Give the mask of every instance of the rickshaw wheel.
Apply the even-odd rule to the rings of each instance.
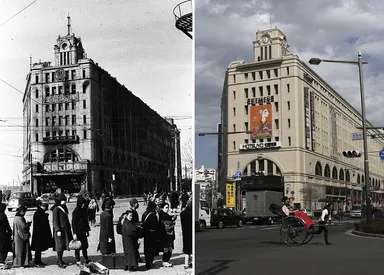
[[[312,239],[315,233],[314,230],[314,226],[313,226],[309,229],[307,229],[307,234],[306,238],[303,243],[304,244],[305,244],[309,243]]]
[[[303,244],[303,243],[307,237],[307,230],[305,224],[301,219],[294,217],[288,217],[283,220],[282,225],[280,229],[280,237],[282,241],[286,244],[290,246],[297,246]]]

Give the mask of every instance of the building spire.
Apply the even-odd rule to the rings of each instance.
[[[68,30],[68,34],[66,35],[70,35],[70,26],[71,28],[70,19],[69,13],[67,17],[68,21],[68,25],[67,23]]]

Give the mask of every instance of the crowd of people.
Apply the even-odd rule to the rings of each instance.
[[[139,203],[135,198],[129,200],[129,208],[119,217],[116,229],[113,223],[114,217],[113,209],[117,206],[112,194],[102,195],[99,234],[98,251],[107,258],[116,254],[115,229],[122,238],[125,265],[124,270],[135,271],[138,267],[138,263],[144,262],[147,269],[154,268],[154,258],[162,253],[162,267],[172,267],[171,259],[176,236],[175,231],[179,201],[181,201],[181,211],[180,216],[182,229],[183,249],[185,256],[184,268],[192,268],[192,197],[185,192],[180,196],[175,192],[165,195],[163,194],[145,194],[144,198],[146,210],[140,218],[138,213]],[[88,255],[89,244],[88,239],[91,228],[96,225],[96,213],[100,211],[97,197],[92,197],[81,191],[77,198],[76,206],[72,213],[71,221],[67,205],[67,198],[64,193],[59,193],[56,198],[55,203],[50,209],[52,213],[52,230],[50,224],[48,211],[50,206],[46,203],[39,203],[32,222],[27,222],[25,216],[28,207],[22,204],[17,208],[12,229],[5,213],[6,205],[0,202],[0,268],[6,268],[5,262],[9,252],[13,252],[13,263],[12,268],[23,267],[43,267],[47,265],[42,259],[42,252],[52,248],[57,254],[57,267],[65,269],[69,264],[62,259],[65,251],[74,250],[77,265],[81,266],[90,262]],[[143,239],[144,247],[144,260],[140,256],[139,251],[140,243],[139,239]],[[31,225],[33,221],[33,231],[31,235]],[[34,251],[34,261],[32,261],[32,251]],[[80,252],[84,258],[81,262]]]

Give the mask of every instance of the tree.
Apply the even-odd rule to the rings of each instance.
[[[311,209],[312,207],[312,203],[313,201],[317,201],[319,198],[320,193],[321,193],[319,189],[320,187],[316,184],[312,184],[306,183],[302,189],[300,189],[300,192],[303,196],[303,200],[304,208]]]
[[[193,169],[193,148],[192,139],[190,136],[185,143],[183,145],[181,149],[182,155],[182,166],[184,167],[186,166],[188,170]]]

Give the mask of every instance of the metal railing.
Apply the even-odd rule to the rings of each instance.
[[[192,38],[192,35],[189,33],[192,32],[192,23],[193,25],[192,18],[192,10],[193,12],[192,0],[187,0],[180,3],[173,9],[173,13],[175,17],[176,22],[175,24],[177,29],[181,30],[184,33],[189,37]]]

